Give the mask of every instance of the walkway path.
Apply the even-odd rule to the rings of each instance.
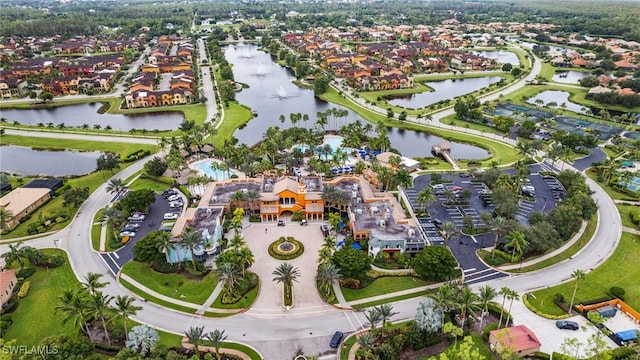
[[[640,235],[640,230],[631,228],[629,227],[623,227],[623,231],[628,232],[634,234]]]
[[[201,314],[201,315],[205,313],[215,301],[220,294],[222,290],[224,285],[224,281],[219,281],[216,285],[214,289],[211,294],[204,303],[196,312],[196,314]]]

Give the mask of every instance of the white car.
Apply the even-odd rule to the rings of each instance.
[[[183,204],[182,202],[172,201],[174,202],[170,202],[169,205],[170,208],[180,208],[184,205]]]
[[[179,216],[179,214],[177,213],[165,213],[164,216],[164,220],[174,220],[178,218]]]
[[[131,231],[123,231],[119,233],[120,237],[126,237],[124,236],[131,237],[135,237],[136,233]]]
[[[166,199],[171,202],[174,201],[180,200],[182,198],[179,195],[175,194],[176,195],[171,195]]]
[[[136,222],[140,221],[144,221],[146,217],[142,214],[134,214],[128,218],[129,221],[133,221]]]

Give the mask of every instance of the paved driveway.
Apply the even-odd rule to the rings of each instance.
[[[320,228],[320,223],[311,223],[306,226],[301,226],[297,223],[286,222],[286,226],[277,226],[273,224],[255,224],[244,230],[243,236],[249,247],[255,255],[255,263],[251,269],[260,277],[261,286],[258,298],[253,306],[248,310],[246,314],[268,317],[276,317],[285,314],[305,314],[329,311],[335,309],[323,301],[316,290],[315,281],[317,270],[317,256],[323,242],[323,238]],[[272,274],[276,267],[283,262],[288,262],[299,269],[301,275],[298,280],[293,286],[294,292],[294,307],[288,311],[283,308],[282,297],[282,285],[273,281],[274,276]],[[272,258],[268,253],[268,245],[282,236],[291,236],[303,243],[305,250],[301,256],[293,260],[283,261]]]

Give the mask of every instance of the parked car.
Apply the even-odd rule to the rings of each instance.
[[[166,199],[171,202],[172,201],[176,201],[182,198],[177,194],[173,194],[175,195],[171,195]]]
[[[131,231],[123,231],[118,235],[121,237],[131,237],[129,238],[135,237],[136,233]]]
[[[174,220],[178,218],[179,216],[179,214],[177,213],[165,213],[163,217],[165,221],[166,220]]]
[[[343,332],[337,331],[333,334],[330,343],[331,348],[338,348],[342,339],[344,335]]]
[[[285,226],[285,224],[284,220],[278,220],[277,222],[277,226]]]
[[[323,225],[320,226],[320,228],[324,237],[329,236],[329,230],[328,226],[323,224]]]
[[[575,322],[566,320],[558,320],[560,321],[556,321],[556,327],[558,327],[560,329],[579,330],[579,325]]]
[[[144,221],[146,217],[142,214],[138,214],[134,213],[128,219],[129,221],[138,222]]]
[[[169,203],[169,207],[172,208],[181,208],[183,206],[183,202],[173,201]]]
[[[300,223],[301,226],[305,226],[308,225],[308,221],[306,219],[302,219]]]
[[[162,192],[162,196],[165,198],[167,198],[173,195],[178,195],[178,192],[175,190],[169,189]]]
[[[120,230],[123,231],[135,232],[137,229],[137,228],[132,226],[127,225]]]
[[[136,222],[128,222],[125,227],[129,227],[135,229],[136,229],[140,228],[140,224]]]

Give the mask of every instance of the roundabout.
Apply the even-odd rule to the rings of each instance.
[[[304,252],[304,246],[301,242],[297,240],[292,237],[280,237],[279,239],[271,243],[268,251],[270,256],[276,259],[281,260],[290,260],[295,259],[301,256]]]

